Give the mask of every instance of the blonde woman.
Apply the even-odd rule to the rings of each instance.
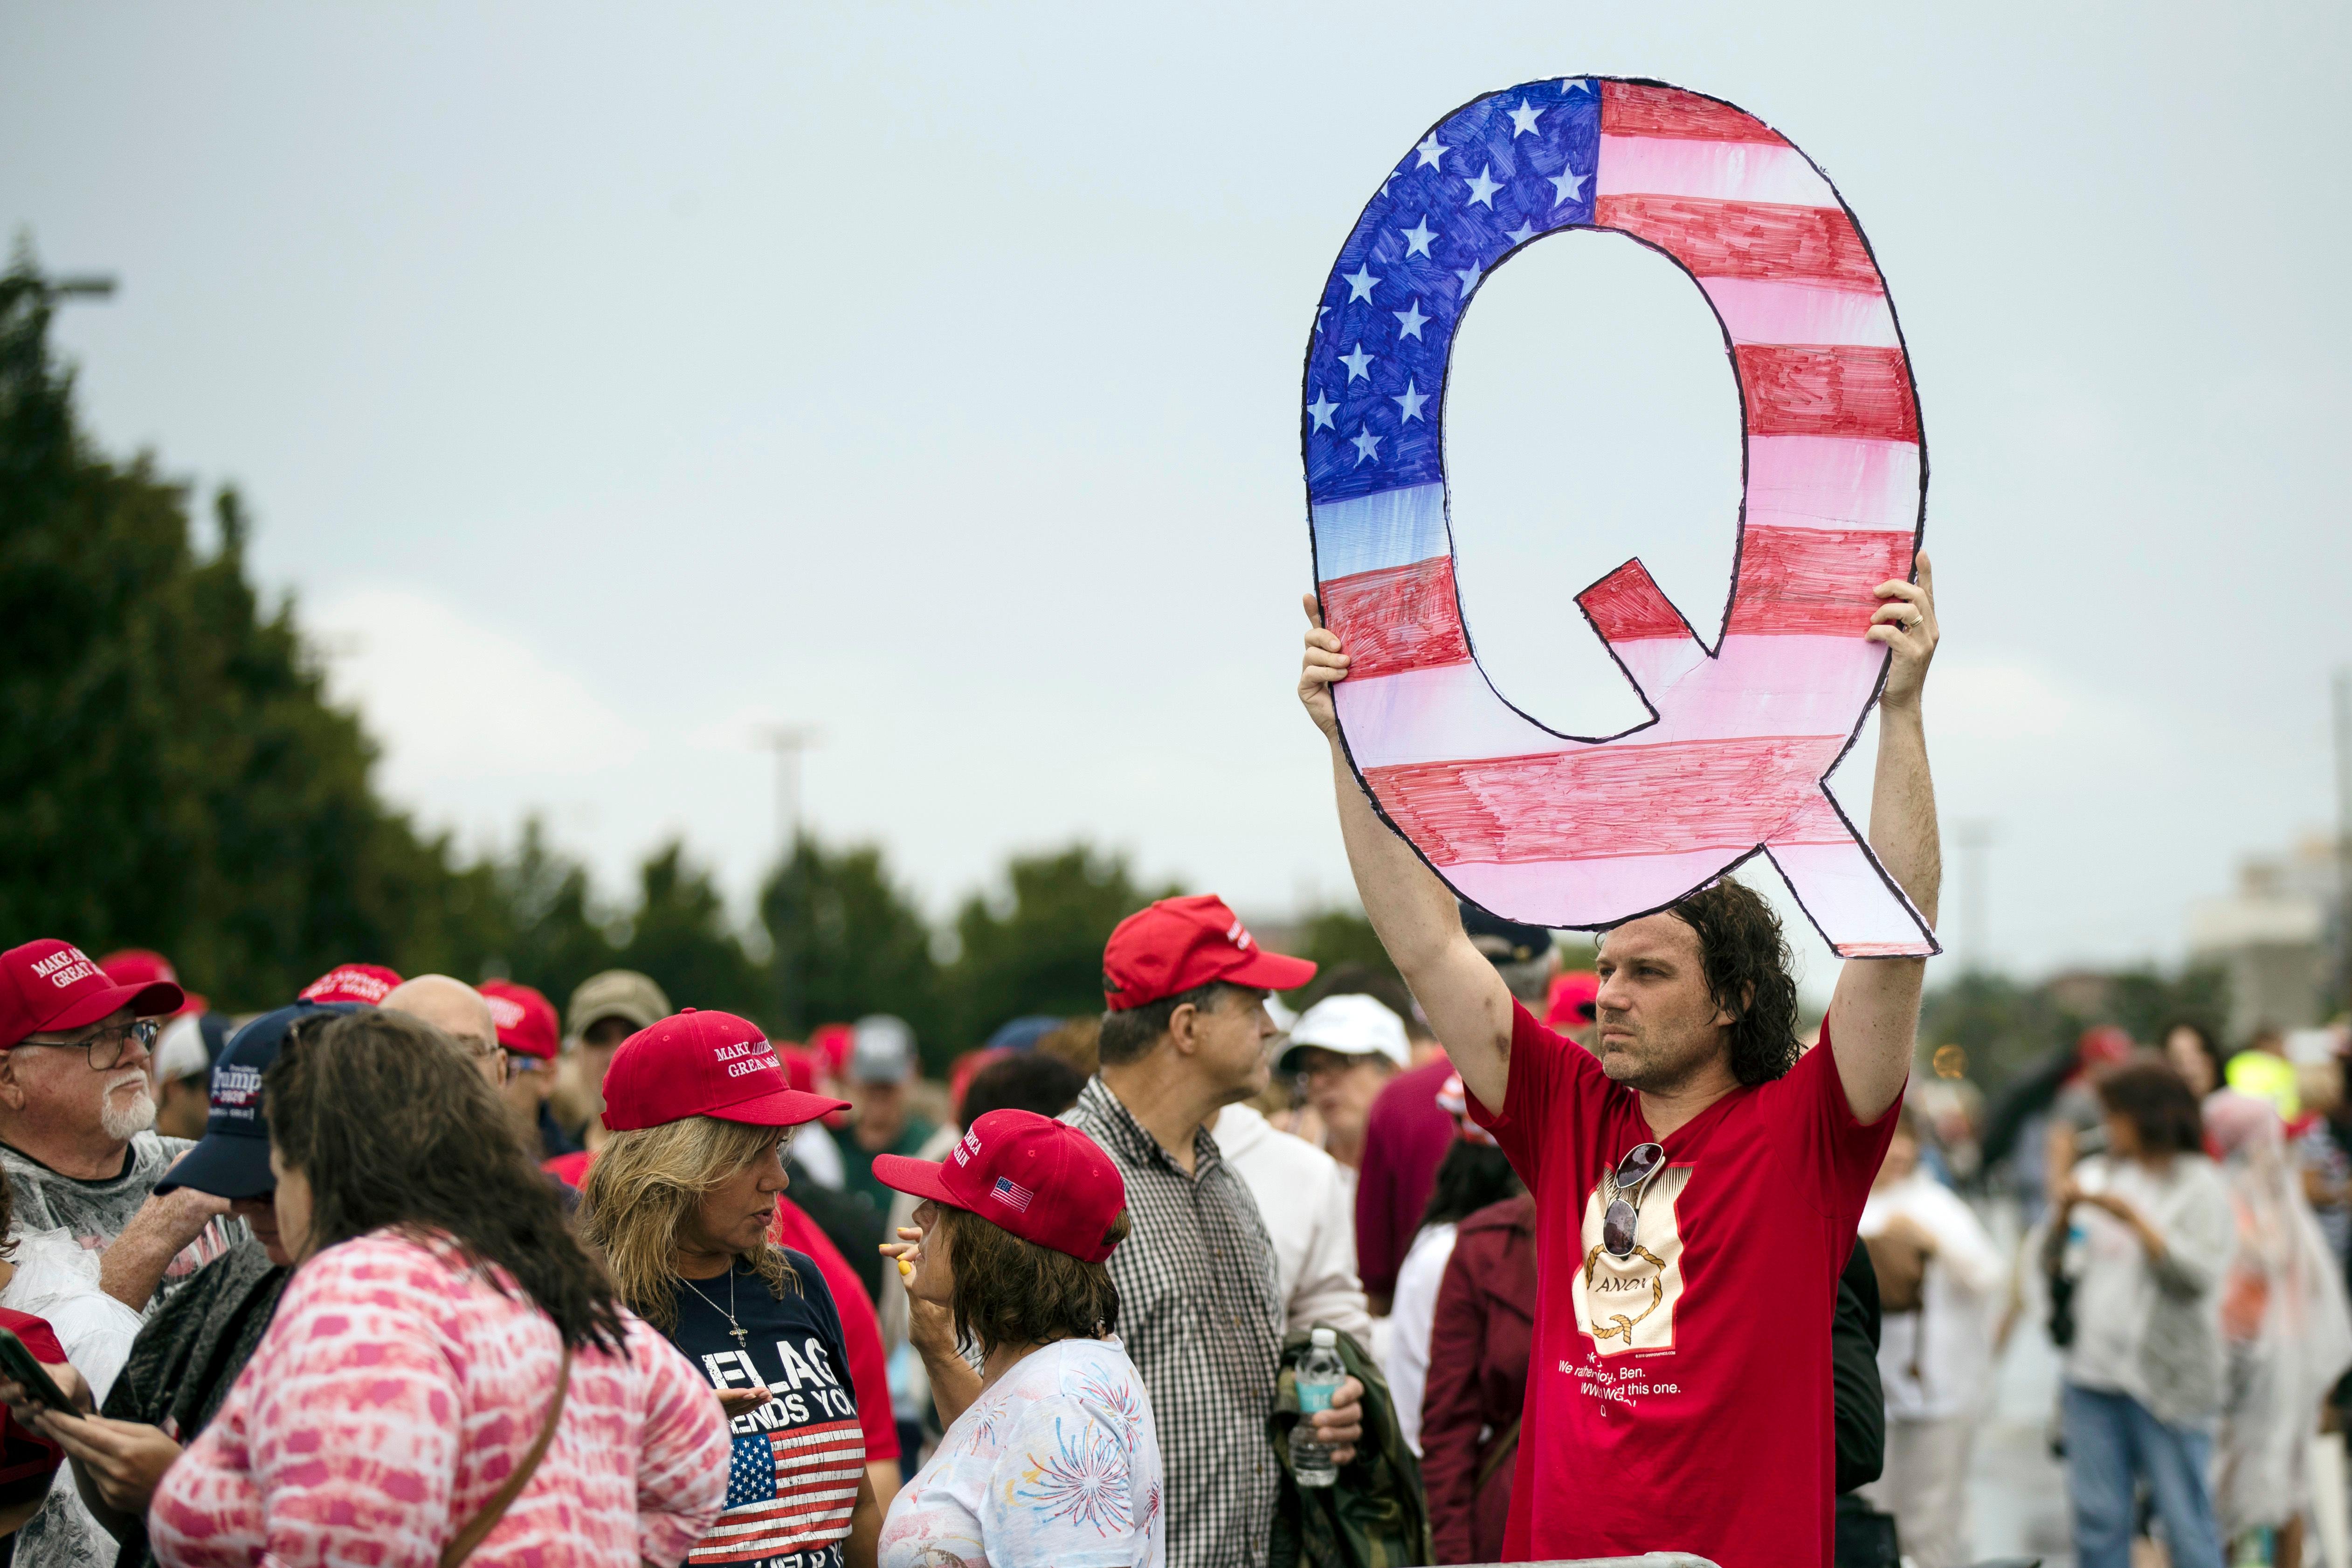
[[[792,1129],[842,1107],[843,1102],[791,1089],[774,1050],[754,1024],[724,1013],[685,1011],[644,1029],[619,1047],[603,1085],[608,1138],[585,1180],[580,1234],[602,1253],[621,1300],[664,1332],[716,1391],[733,1429],[725,1512],[688,1557],[689,1564],[872,1568],[881,1514],[870,1479],[838,1312],[816,1264],[770,1241]]]

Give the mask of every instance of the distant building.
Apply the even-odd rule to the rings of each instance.
[[[2192,963],[2218,964],[2229,977],[2231,1009],[2227,1028],[2233,1045],[2263,1025],[2294,1029],[2321,1023],[2335,1011],[2336,933],[2340,880],[2335,843],[2326,836],[2309,835],[2284,855],[2251,858],[2241,864],[2239,889],[2228,897],[2197,900],[2189,910],[2188,936]]]

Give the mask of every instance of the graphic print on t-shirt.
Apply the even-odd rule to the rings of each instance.
[[[1684,1290],[1678,1199],[1694,1172],[1691,1165],[1668,1165],[1652,1179],[1638,1205],[1633,1251],[1622,1259],[1610,1253],[1603,1241],[1603,1217],[1613,1191],[1611,1176],[1605,1173],[1588,1195],[1580,1228],[1584,1251],[1571,1285],[1577,1326],[1601,1356],[1675,1349],[1675,1316]]]
[[[725,1510],[687,1562],[713,1568],[838,1568],[864,1474],[865,1448],[853,1391],[837,1342],[838,1321],[814,1262],[793,1256],[803,1296],[770,1297],[765,1285],[750,1273],[736,1274],[734,1300],[747,1337],[740,1349],[725,1319],[688,1290],[680,1290],[678,1347],[716,1389],[765,1386],[772,1396],[766,1405],[734,1418]]]

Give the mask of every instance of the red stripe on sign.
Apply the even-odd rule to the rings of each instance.
[[[1580,593],[1576,600],[1605,641],[1612,644],[1628,640],[1688,637],[1694,634],[1638,561],[1629,561]]]
[[[1839,208],[1670,196],[1603,195],[1595,201],[1593,225],[1622,230],[1664,248],[1695,276],[1798,282],[1881,294],[1884,283],[1852,220]]]
[[[1747,404],[1748,433],[1752,436],[1801,436],[1856,437],[1916,443],[1920,437],[1917,407],[1902,348],[1850,345],[1810,346],[1747,344],[1735,349]]]
[[[1728,635],[1863,635],[1880,603],[1874,591],[1880,583],[1909,576],[1914,545],[1912,534],[1882,531],[1751,527],[1744,531],[1734,604],[1726,627]]]
[[[1327,626],[1338,635],[1350,658],[1350,678],[1379,676],[1470,661],[1471,652],[1459,616],[1451,556],[1438,556],[1405,566],[1352,574],[1322,583],[1320,592]]]
[[[1376,767],[1365,773],[1383,808],[1435,864],[1570,861],[1721,848],[1735,854],[1769,841],[1787,842],[1820,794],[1816,781],[1834,759],[1843,736],[1686,742],[1651,746],[1606,745],[1531,756]]]
[[[1602,134],[1654,136],[1685,139],[1783,143],[1784,139],[1759,120],[1733,107],[1678,89],[1609,81],[1602,83],[1601,126]]]

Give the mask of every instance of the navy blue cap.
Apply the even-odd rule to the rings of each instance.
[[[1531,962],[1552,951],[1554,944],[1553,933],[1548,929],[1505,919],[1465,900],[1459,904],[1465,931],[1475,940],[1483,938],[1496,941],[1505,945],[1505,952],[1488,953],[1496,963],[1522,963]]]
[[[1034,1047],[1044,1036],[1063,1026],[1066,1020],[1059,1016],[1031,1015],[1016,1017],[1000,1026],[985,1043],[983,1048],[1025,1050]]]
[[[204,1137],[163,1175],[153,1190],[160,1195],[184,1185],[226,1199],[257,1198],[273,1192],[277,1182],[269,1165],[269,1131],[262,1107],[261,1075],[277,1058],[294,1026],[306,1019],[323,1015],[340,1016],[363,1010],[356,1004],[297,1003],[255,1018],[236,1032],[212,1069],[209,1115]]]

